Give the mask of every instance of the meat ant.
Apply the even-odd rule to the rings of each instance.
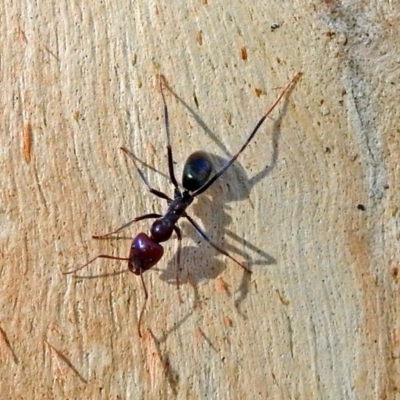
[[[169,176],[171,182],[174,187],[174,195],[173,199],[164,193],[151,187],[148,181],[136,162],[134,154],[124,147],[120,148],[132,161],[141,179],[152,194],[167,201],[168,206],[167,211],[164,215],[155,213],[146,214],[135,218],[112,232],[103,235],[91,236],[95,239],[102,239],[118,233],[127,228],[134,223],[146,219],[156,219],[150,229],[150,236],[142,232],[133,239],[130,251],[129,257],[118,257],[100,254],[80,267],[70,271],[64,272],[64,274],[74,274],[100,258],[115,260],[128,261],[128,269],[134,274],[140,276],[141,281],[144,292],[144,299],[138,322],[138,335],[142,338],[141,327],[142,318],[148,298],[148,292],[143,277],[143,273],[150,269],[159,262],[163,255],[165,249],[159,244],[170,239],[174,231],[178,240],[178,249],[177,254],[178,268],[180,272],[180,256],[182,235],[180,229],[176,224],[180,218],[185,217],[205,241],[207,242],[219,252],[229,258],[250,274],[251,270],[233,257],[226,251],[211,241],[211,240],[198,224],[185,211],[197,196],[206,191],[230,167],[251,141],[265,120],[275,108],[286,93],[302,74],[298,72],[282,91],[273,104],[261,118],[239,151],[235,154],[210,178],[213,168],[211,161],[206,153],[202,151],[198,151],[191,154],[186,161],[183,169],[182,182],[183,192],[179,187],[174,170],[172,149],[170,141],[170,135],[168,111],[163,90],[163,76],[160,74],[160,91],[162,96],[167,144],[167,152]],[[179,290],[179,278],[177,274],[177,284]]]

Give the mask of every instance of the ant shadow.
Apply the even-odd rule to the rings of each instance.
[[[200,196],[198,201],[193,204],[190,209],[190,214],[201,220],[206,234],[217,244],[232,255],[239,255],[244,258],[246,265],[271,265],[276,264],[276,259],[264,250],[257,247],[245,239],[238,236],[227,228],[232,224],[232,219],[228,213],[230,209],[229,203],[236,202],[248,199],[251,205],[250,194],[253,187],[259,182],[269,176],[275,167],[279,156],[280,125],[287,109],[287,96],[283,100],[283,105],[278,118],[273,122],[271,140],[271,152],[270,163],[252,177],[248,177],[247,173],[237,159],[231,166],[209,189]],[[220,253],[208,244],[198,235],[190,224],[184,222],[184,230],[185,236],[190,238],[197,243],[199,247],[193,246],[182,246],[181,251],[181,270],[179,274],[179,279],[182,284],[189,280],[193,287],[218,277],[226,268],[225,263],[219,259]],[[207,153],[212,160],[215,172],[224,165],[232,155],[214,133],[192,108],[168,86],[166,86],[169,91],[188,111],[202,129],[217,145],[226,154],[226,158]],[[176,283],[177,272],[177,260],[174,256],[168,263],[166,269],[161,272],[160,279],[170,283]],[[238,304],[245,298],[249,288],[250,280],[250,275],[244,271],[239,291],[240,295],[236,303]],[[249,249],[258,255],[259,259],[251,259],[247,253]],[[219,239],[229,235],[234,243],[225,243]],[[258,141],[256,136],[254,142]],[[241,157],[245,156],[245,151]]]

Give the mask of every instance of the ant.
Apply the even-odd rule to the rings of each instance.
[[[137,165],[134,154],[124,147],[120,148],[132,161],[141,179],[152,194],[167,201],[168,207],[164,215],[153,213],[143,215],[135,218],[114,231],[103,235],[91,236],[95,239],[102,239],[118,233],[127,228],[134,223],[146,219],[156,219],[150,229],[150,235],[141,232],[132,241],[129,257],[118,257],[100,254],[82,266],[71,271],[64,272],[64,274],[73,274],[100,258],[115,260],[128,261],[128,269],[134,274],[140,276],[141,281],[144,292],[144,299],[138,322],[138,335],[142,338],[141,327],[142,318],[148,298],[148,292],[143,277],[143,273],[155,266],[163,256],[164,249],[160,243],[169,240],[175,231],[178,241],[178,249],[177,253],[178,271],[180,271],[180,256],[182,235],[180,228],[176,225],[179,219],[184,217],[189,221],[202,238],[219,252],[229,258],[250,274],[251,270],[238,261],[227,252],[212,241],[197,223],[186,213],[186,209],[190,206],[194,198],[206,191],[214,182],[222,176],[249,144],[265,120],[275,108],[286,93],[303,73],[299,72],[292,78],[266,113],[262,116],[241,148],[210,178],[213,171],[213,166],[207,154],[201,150],[191,154],[186,161],[183,169],[182,182],[183,192],[179,187],[174,170],[172,149],[170,141],[170,135],[168,111],[163,90],[164,77],[160,74],[160,91],[162,96],[167,146],[167,153],[169,176],[171,182],[174,187],[174,194],[173,199],[164,193],[151,187],[142,171]],[[179,290],[179,273],[177,279],[177,286]]]

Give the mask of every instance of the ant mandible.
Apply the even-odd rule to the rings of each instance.
[[[177,254],[178,268],[180,272],[180,255],[182,235],[180,228],[176,225],[179,219],[183,217],[189,221],[202,238],[219,252],[228,257],[247,272],[252,273],[249,269],[234,258],[226,251],[214,243],[210,239],[202,229],[186,212],[187,207],[193,202],[194,198],[207,190],[230,167],[251,141],[265,120],[278,104],[288,90],[302,76],[299,71],[282,91],[273,104],[261,118],[239,151],[229,159],[210,179],[213,169],[211,161],[205,152],[197,151],[190,155],[184,164],[182,182],[183,192],[179,187],[174,170],[172,148],[170,142],[170,135],[168,111],[163,90],[163,76],[160,74],[160,89],[163,103],[165,126],[167,142],[167,152],[169,176],[171,182],[174,187],[174,195],[173,199],[164,193],[151,187],[143,173],[136,163],[134,154],[124,147],[120,148],[132,161],[141,179],[152,194],[167,201],[168,207],[167,212],[163,215],[155,213],[146,214],[135,218],[114,231],[103,235],[92,236],[96,239],[101,239],[120,232],[136,222],[147,219],[156,219],[150,229],[150,235],[141,232],[132,241],[129,257],[118,257],[100,254],[79,268],[63,273],[68,274],[75,273],[100,258],[115,260],[128,261],[128,269],[134,274],[140,276],[141,281],[144,292],[144,299],[138,322],[138,335],[142,338],[141,327],[142,318],[148,298],[148,292],[143,277],[143,273],[150,269],[159,262],[163,255],[165,249],[159,244],[170,239],[174,231],[178,239],[178,250]],[[177,275],[177,284],[179,289],[179,279]]]

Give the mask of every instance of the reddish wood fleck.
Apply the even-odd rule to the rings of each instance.
[[[31,126],[29,122],[25,122],[27,123],[24,123],[23,140],[23,149],[25,161],[28,163],[31,161]]]
[[[229,125],[232,125],[232,113],[228,112],[226,114],[225,112],[226,119]]]
[[[201,29],[199,32],[198,30],[197,37],[197,41],[201,47],[202,44],[203,45],[202,33]]]
[[[219,277],[217,280],[217,292],[220,294],[229,295],[229,291],[227,283],[221,278],[223,277]]]
[[[278,297],[282,304],[286,305],[286,306],[290,304],[290,301],[285,299],[283,299],[283,298],[279,290],[280,289],[276,289],[276,294],[277,292]]]
[[[338,5],[340,4],[340,0],[324,0],[325,4],[329,6],[333,6]]]
[[[204,339],[204,336],[200,328],[198,327],[195,332],[195,339],[198,346],[199,346],[203,343]]]
[[[3,344],[11,355],[15,364],[18,364],[18,360],[11,345],[9,340],[5,331],[0,327],[0,336],[1,340],[0,345],[1,348]]]
[[[68,371],[72,371],[83,383],[87,383],[86,379],[84,378],[72,364],[70,360],[63,354],[46,340],[44,342],[48,347],[55,361],[55,364],[57,368],[59,378],[65,379],[68,373]]]
[[[229,328],[233,326],[232,320],[228,317],[226,316],[225,315],[223,319],[225,327],[228,328]]]
[[[18,31],[18,33],[21,39],[26,43],[28,43],[27,37],[26,36],[24,30],[22,30],[19,26]]]

